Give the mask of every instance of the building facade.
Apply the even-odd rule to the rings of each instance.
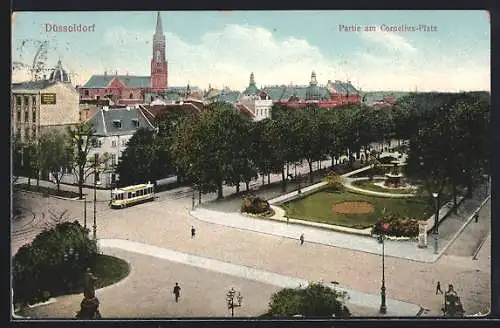
[[[17,83],[13,83],[11,89],[11,97],[12,135],[22,142],[31,139],[36,139],[45,131],[51,129],[63,129],[67,126],[78,124],[80,116],[79,97],[77,90],[72,84],[68,74],[63,68],[60,59],[48,79]]]
[[[101,171],[97,171],[97,177],[91,172],[85,181],[85,185],[92,186],[94,181],[98,181],[99,187],[104,188],[109,188],[115,185],[119,177],[116,171],[117,164],[130,139],[140,127],[150,130],[154,130],[155,128],[151,121],[145,116],[138,106],[132,106],[116,108],[112,108],[105,106],[97,111],[87,122],[92,126],[95,132],[96,142],[92,147],[88,155],[89,158],[94,158],[95,154],[102,160],[104,156],[107,160],[101,168]],[[75,177],[70,174],[63,177],[63,182],[72,184],[76,183]]]

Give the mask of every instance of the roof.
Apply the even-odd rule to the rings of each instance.
[[[296,96],[299,99],[307,100],[308,92],[312,88],[309,86],[297,86],[293,85],[291,86],[270,86],[263,89],[273,101],[288,101],[292,96]],[[313,87],[314,91],[318,94],[320,99],[329,99],[330,95],[328,91],[325,87],[318,87]]]
[[[11,88],[12,86],[12,90],[41,90],[46,88],[53,84],[55,84],[55,82],[51,82],[47,80],[40,80],[36,81],[32,81],[16,83],[12,83]]]
[[[101,136],[124,135],[133,135],[138,129],[142,128],[153,129],[153,126],[141,111],[135,108],[112,108],[107,110],[103,109],[99,110],[89,121],[95,130],[95,135]],[[121,127],[117,126],[114,122],[121,122]],[[139,126],[135,125],[134,121],[139,121]]]
[[[254,95],[259,93],[260,91],[256,86],[255,84],[250,84],[243,92],[244,95]]]
[[[330,92],[337,93],[348,94],[346,93],[352,94],[356,94],[360,92],[350,83],[352,82],[344,82],[337,80],[333,82],[329,81],[328,85],[326,86],[329,88]]]
[[[150,76],[144,76],[122,75],[94,75],[80,88],[106,88],[109,84],[114,78],[118,78],[124,85],[130,88],[151,88],[151,80]]]
[[[152,122],[156,119],[168,114],[168,112],[180,112],[195,113],[199,113],[203,108],[203,106],[195,103],[185,102],[184,103],[160,105],[154,106],[145,106],[141,105],[139,107],[142,113]]]
[[[113,192],[130,192],[134,191],[148,187],[154,187],[154,185],[150,183],[148,184],[141,184],[124,187],[113,190]]]
[[[232,103],[230,104],[236,103],[239,99],[241,95],[240,91],[223,90],[222,91],[209,99],[210,101],[215,102],[221,102]]]
[[[255,115],[255,113],[248,107],[244,104],[239,103],[235,105],[235,106],[238,111],[239,112],[251,118],[253,118]]]

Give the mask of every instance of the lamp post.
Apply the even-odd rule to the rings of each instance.
[[[98,159],[98,155],[96,152],[95,156],[94,171],[94,203],[93,210],[94,208],[93,217],[93,239],[96,240],[96,233],[97,229],[96,220],[96,193],[98,181],[97,180],[97,167]]]
[[[439,193],[433,193],[432,195],[435,200],[435,204],[436,210],[435,214],[434,227],[434,254],[438,254],[438,238],[439,230],[438,232],[439,218]]]
[[[87,227],[87,206],[86,197],[85,195],[84,202],[84,229],[88,228]]]
[[[379,237],[379,241],[382,245],[382,272],[381,293],[381,303],[379,312],[382,314],[387,314],[386,297],[385,276],[385,234],[389,227],[389,223],[386,223],[382,225],[382,229],[381,233]]]
[[[301,194],[302,190],[301,192],[301,173],[299,172],[297,176],[298,184],[298,194]]]
[[[231,310],[231,316],[234,317],[234,308],[237,307],[241,307],[243,298],[240,293],[236,291],[233,287],[231,287],[226,296],[226,300],[228,308],[229,309]]]
[[[487,174],[483,174],[483,177],[485,181],[485,198],[488,194],[489,184],[489,176]]]
[[[192,210],[196,209],[195,208],[195,185],[193,185],[192,190]]]

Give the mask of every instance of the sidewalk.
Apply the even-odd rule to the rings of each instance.
[[[108,202],[110,199],[110,191],[108,190],[96,189],[96,198],[98,202],[104,202],[104,201]],[[84,198],[87,194],[87,202],[93,201],[94,189],[85,187],[81,190],[83,190]],[[57,185],[50,181],[43,180],[39,180],[39,186],[44,187],[50,188],[55,190],[57,187]],[[69,185],[65,184],[61,184],[59,189],[66,191],[70,191],[78,193],[78,186]],[[20,184],[27,184],[28,179],[24,177],[19,177],[13,185]],[[31,185],[36,187],[36,180],[31,178]],[[54,197],[53,195],[48,197]],[[74,201],[79,201],[78,199]]]
[[[330,246],[355,250],[380,255],[383,249],[375,238],[344,233],[307,226],[291,224],[249,217],[236,212],[223,212],[199,207],[189,212],[192,216],[203,221],[235,228],[295,239],[304,234],[306,242],[318,243]],[[438,242],[438,254],[434,254],[433,244],[434,242],[433,235],[429,235],[428,248],[418,248],[417,241],[399,241],[385,240],[385,252],[387,256],[407,259],[422,262],[435,262],[447,249],[460,234],[461,230],[471,222],[475,211],[482,202],[476,197],[465,199],[459,207],[458,214],[452,213],[440,223],[440,230]],[[459,226],[455,223],[459,221]]]
[[[162,259],[170,261],[189,265],[204,269],[259,282],[284,288],[294,288],[300,286],[307,286],[309,281],[304,279],[286,276],[253,268],[249,267],[211,259],[174,251],[159,247],[126,240],[114,239],[102,239],[98,241],[99,247],[106,248],[116,248]],[[346,305],[352,304],[358,306],[377,309],[380,301],[380,296],[376,294],[371,294],[335,287],[338,291],[347,291],[349,298],[346,302]],[[391,299],[387,299],[387,304],[389,311],[386,316],[414,316],[418,313],[420,306],[409,303]]]

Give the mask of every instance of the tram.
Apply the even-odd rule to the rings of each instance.
[[[118,209],[148,201],[154,200],[155,196],[154,191],[154,185],[149,182],[146,184],[141,184],[124,187],[115,189],[111,192],[111,196],[110,207]]]

